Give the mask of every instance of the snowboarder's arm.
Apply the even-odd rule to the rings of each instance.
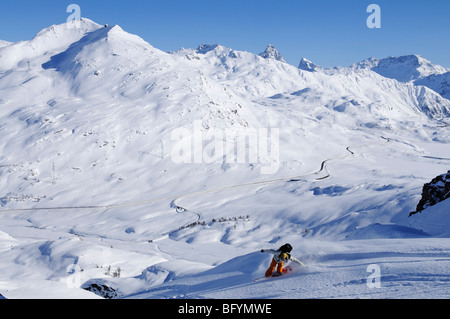
[[[301,261],[296,258],[292,256],[290,256],[290,260],[294,262],[300,264],[298,265],[304,266],[304,265]]]
[[[279,253],[277,250],[269,249],[263,249],[262,248],[261,253],[269,253],[275,255]]]

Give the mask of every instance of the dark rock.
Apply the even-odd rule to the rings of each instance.
[[[411,216],[422,211],[428,207],[432,206],[449,198],[450,198],[450,170],[445,174],[439,175],[430,182],[423,186],[422,197],[417,206],[415,211],[410,213],[410,217]]]
[[[92,282],[94,283],[85,284],[82,288],[86,290],[94,293],[106,299],[113,299],[118,297],[118,295],[115,289],[105,284],[97,283]]]

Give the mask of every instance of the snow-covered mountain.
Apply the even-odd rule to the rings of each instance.
[[[372,67],[371,69],[379,74],[389,78],[393,78],[403,82],[418,80],[433,74],[442,74],[448,72],[448,70],[442,66],[436,65],[418,55],[406,55],[408,56],[390,57],[378,60]]]
[[[308,266],[274,285],[290,282],[292,297],[394,297],[399,288],[407,298],[415,292],[406,285],[408,274],[414,273],[434,296],[448,296],[450,289],[431,285],[426,272],[432,268],[436,277],[446,274],[450,246],[439,237],[444,232],[422,232],[428,221],[407,218],[416,205],[423,184],[448,169],[450,134],[448,130],[450,100],[433,89],[410,80],[399,81],[406,73],[421,79],[446,74],[444,70],[423,62],[383,62],[373,59],[348,68],[325,69],[314,66],[314,72],[288,64],[271,44],[261,55],[216,45],[201,44],[198,48],[164,52],[118,26],[106,26],[84,19],[43,29],[32,39],[0,47],[0,293],[7,298],[38,297],[91,297],[96,295],[81,288],[105,291],[115,297],[259,298],[286,297],[267,288],[275,283],[251,281],[263,271],[270,259],[254,251],[291,242],[296,255]],[[384,264],[392,276],[383,277],[393,289],[368,290],[364,280],[368,269],[355,266],[355,261]],[[420,255],[424,266],[412,269],[410,261]],[[398,76],[380,75],[379,70],[397,70]],[[394,257],[399,250],[406,251],[400,264]],[[434,262],[426,258],[439,252],[443,257]],[[433,209],[447,209],[445,201]],[[311,290],[299,289],[314,281]],[[407,71],[407,65],[421,74]],[[304,59],[307,69],[314,65]]]
[[[447,73],[439,74],[432,74],[428,76],[421,79],[416,80],[414,83],[417,85],[422,85],[427,87],[433,90],[438,93],[443,97],[447,99],[450,99],[450,72],[445,72]]]
[[[425,86],[440,94],[444,98],[449,99],[450,86],[449,85],[450,70],[429,61],[418,55],[406,55],[408,56],[390,57],[384,59],[370,58],[350,66],[354,69],[370,69],[385,77],[395,79],[401,82],[411,82],[420,86]]]
[[[298,68],[302,70],[313,72],[314,72],[320,67],[315,64],[307,59],[305,58],[301,58]]]
[[[10,45],[11,43],[7,41],[1,40],[0,41],[0,47],[2,47]]]
[[[265,51],[259,54],[262,57],[266,59],[274,59],[278,61],[285,62],[286,62],[282,55],[281,54],[275,47],[274,45],[270,44],[269,44],[265,50]]]

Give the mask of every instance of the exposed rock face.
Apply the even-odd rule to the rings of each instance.
[[[103,283],[99,283],[91,282],[92,283],[84,284],[82,288],[106,299],[113,299],[117,297],[118,297],[118,295],[115,289]]]
[[[316,71],[321,68],[315,64],[307,59],[306,58],[302,58],[299,64],[298,68],[302,70],[312,72],[316,72]]]
[[[450,170],[445,174],[439,175],[430,182],[424,185],[422,193],[422,197],[417,206],[416,211],[410,213],[410,216],[422,211],[428,207],[432,206],[449,198],[450,198]]]
[[[269,44],[264,52],[260,53],[259,55],[264,58],[267,59],[274,59],[278,61],[285,62],[286,62],[282,55],[280,53],[275,47],[274,45],[270,44]]]

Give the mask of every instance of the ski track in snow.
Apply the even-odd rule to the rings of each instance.
[[[418,56],[365,61],[347,68],[323,69],[314,65],[316,72],[310,72],[288,65],[272,45],[261,56],[216,45],[165,53],[116,26],[102,26],[84,18],[77,29],[66,23],[45,29],[31,40],[0,46],[0,294],[7,298],[101,298],[81,288],[93,284],[111,286],[117,298],[222,298],[226,299],[277,298],[450,298],[449,200],[408,218],[418,201],[423,184],[448,170],[450,136],[448,129],[449,101],[431,89],[433,70],[445,71]],[[173,160],[176,143],[171,134],[179,127],[192,134],[191,142],[198,138],[197,122],[205,136],[213,130],[246,133],[248,129],[278,128],[280,140],[277,174],[261,175],[265,163],[191,162],[179,164]],[[270,256],[259,253],[262,248],[277,248],[288,241],[294,246],[293,254],[307,265],[279,278],[254,282],[269,266]],[[379,270],[380,287],[370,288],[373,265]],[[208,155],[209,143],[201,155]],[[388,72],[391,65],[398,73]],[[402,81],[414,74],[412,81]]]

